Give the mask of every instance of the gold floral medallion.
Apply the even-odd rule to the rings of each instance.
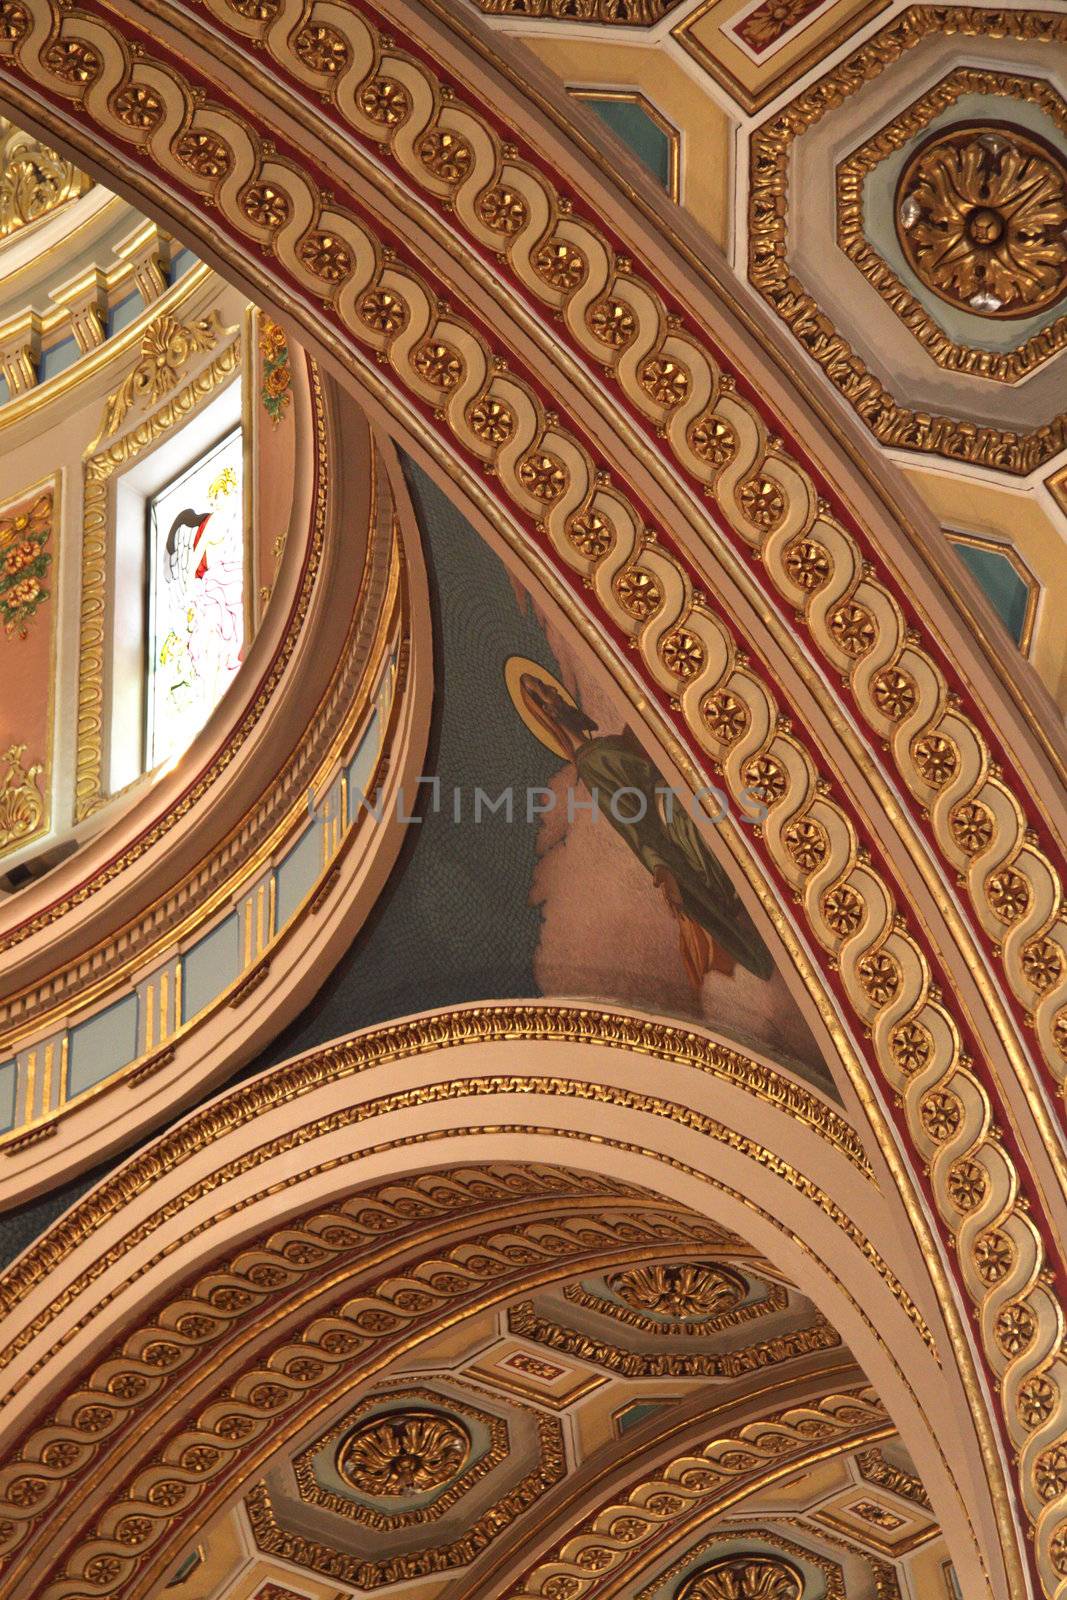
[[[453,1417],[430,1411],[406,1410],[382,1413],[367,1418],[345,1437],[338,1450],[337,1467],[342,1478],[361,1493],[378,1497],[394,1497],[426,1491],[441,1486],[463,1469],[471,1454],[471,1439],[465,1427]]]
[[[790,1562],[778,1557],[759,1554],[748,1554],[719,1559],[700,1569],[687,1580],[678,1591],[676,1600],[802,1600],[805,1586],[801,1573]]]
[[[904,167],[898,184],[895,216],[898,239],[909,264],[925,286],[948,304],[986,317],[1013,318],[1032,315],[1052,305],[1067,292],[1067,165],[1053,148],[1014,125],[961,125],[938,133],[920,146]]]
[[[687,1319],[702,1318],[736,1305],[745,1299],[748,1289],[743,1277],[728,1268],[709,1264],[666,1265],[655,1263],[632,1268],[616,1275],[610,1279],[611,1289],[631,1308],[660,1316]]]

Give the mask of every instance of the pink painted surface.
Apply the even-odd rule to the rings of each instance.
[[[0,617],[0,755],[14,744],[26,745],[25,762],[47,762],[50,748],[50,710],[52,694],[54,608],[53,583],[56,559],[54,520],[55,503],[52,488],[41,488],[0,508],[0,566],[10,581],[3,594],[9,602]],[[31,555],[31,546],[52,558],[41,573],[42,556]]]

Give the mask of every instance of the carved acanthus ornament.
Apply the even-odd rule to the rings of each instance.
[[[964,126],[943,131],[924,143],[905,166],[897,190],[896,229],[903,252],[922,283],[947,303],[987,317],[1010,318],[1034,314],[1054,304],[1067,290],[1067,166],[1057,152],[1016,127]]]
[[[12,744],[0,759],[0,848],[5,848],[33,835],[40,827],[44,813],[44,803],[37,780],[44,769],[40,762],[24,763],[26,744]]]
[[[741,1276],[727,1268],[708,1264],[675,1265],[657,1263],[630,1269],[610,1279],[612,1289],[628,1306],[660,1317],[687,1320],[702,1318],[739,1304],[747,1295],[747,1286]]]
[[[760,1554],[752,1554],[721,1558],[700,1569],[679,1588],[675,1600],[803,1600],[805,1586],[802,1575],[792,1564],[781,1558]]]
[[[866,1481],[888,1490],[925,1508],[930,1509],[929,1497],[920,1479],[891,1463],[876,1446],[867,1450],[859,1452],[856,1459],[860,1474]]]
[[[367,1418],[341,1443],[337,1459],[339,1474],[355,1489],[370,1496],[393,1497],[422,1492],[442,1485],[462,1470],[470,1455],[471,1441],[466,1429],[455,1418],[428,1411],[400,1411]]]
[[[134,403],[153,405],[175,388],[183,371],[194,355],[215,349],[224,331],[218,312],[214,310],[188,325],[169,315],[158,318],[145,331],[141,343],[139,360],[122,384],[107,398],[100,438],[107,438],[114,434]]]
[[[53,212],[68,201],[82,195],[90,186],[91,180],[58,154],[41,143],[32,135],[14,126],[0,115],[0,241]]]

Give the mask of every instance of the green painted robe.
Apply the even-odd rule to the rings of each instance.
[[[619,734],[593,737],[578,748],[574,760],[580,782],[598,798],[599,809],[651,874],[661,865],[677,880],[685,910],[733,960],[761,978],[769,978],[774,968],[771,956],[725,872],[703,842],[700,825],[690,815],[686,795],[655,794],[657,788],[669,788],[629,730]],[[610,799],[621,789],[633,789],[645,797],[644,816],[637,796],[624,796],[617,802],[618,818],[610,811]]]

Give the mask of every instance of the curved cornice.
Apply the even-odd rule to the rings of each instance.
[[[1059,1312],[1060,1106],[1067,1028],[1061,815],[1047,760],[921,562],[839,448],[721,300],[546,123],[425,6],[274,8],[263,18],[220,0],[190,10],[126,1],[114,10],[53,11],[45,0],[7,0],[6,99],[129,185],[157,185],[148,199],[268,304],[286,308],[316,348],[328,349],[366,395],[471,481],[537,574],[551,574],[698,770],[738,795],[755,780],[772,801],[753,866],[785,904],[799,896],[797,934],[822,976],[814,986],[854,1040],[870,1029],[867,1076],[856,1083],[902,1185],[915,1184],[961,1298],[977,1310],[975,1341],[998,1399],[1002,1451],[1020,1456],[1016,1512],[1034,1526],[1038,1580],[1051,1595],[1061,1586],[1052,1553],[1067,1505],[1046,1455],[1066,1401]],[[1017,1527],[1002,1506],[1004,1559],[1018,1563]],[[950,1294],[941,1296],[962,1340],[972,1337]]]
[[[50,924],[52,968],[7,997],[1,1047],[15,1051],[26,1088],[19,1098],[21,1120],[0,1139],[0,1206],[11,1206],[97,1162],[237,1069],[306,1003],[351,939],[380,891],[403,837],[395,792],[419,770],[428,730],[431,693],[429,654],[412,646],[430,635],[420,551],[400,551],[395,494],[406,494],[398,473],[393,485],[360,417],[327,415],[317,374],[312,375],[319,421],[311,545],[315,560],[314,586],[297,612],[297,650],[283,654],[277,704],[271,706],[254,678],[249,699],[234,697],[229,742],[213,760],[230,813],[222,838],[211,836],[218,805],[209,782],[201,776],[204,824],[195,808],[179,822],[201,855],[191,872],[176,878],[166,850],[168,817],[158,806],[153,826],[162,859],[137,858],[137,810],[102,836],[105,852],[119,844],[134,865],[133,916],[99,939],[108,907],[94,899],[85,938],[97,934],[96,946],[79,944],[63,904]],[[61,1079],[71,1038],[87,1019],[106,1018],[137,996],[137,1047],[120,1055],[104,1034],[95,1048],[95,1086],[42,1099],[35,1081]],[[194,1006],[182,992],[189,971],[223,926],[233,929],[234,967],[217,953],[208,958],[220,975]],[[367,785],[380,783],[384,817],[380,825],[349,800],[349,765],[365,760]],[[299,905],[279,909],[282,879],[311,852],[311,869],[297,868],[302,886]],[[263,743],[258,762],[242,776],[232,755],[246,738]],[[324,595],[344,586],[350,600],[323,623]],[[362,581],[353,585],[348,574],[362,560]],[[78,909],[85,899],[77,890],[67,898]]]

